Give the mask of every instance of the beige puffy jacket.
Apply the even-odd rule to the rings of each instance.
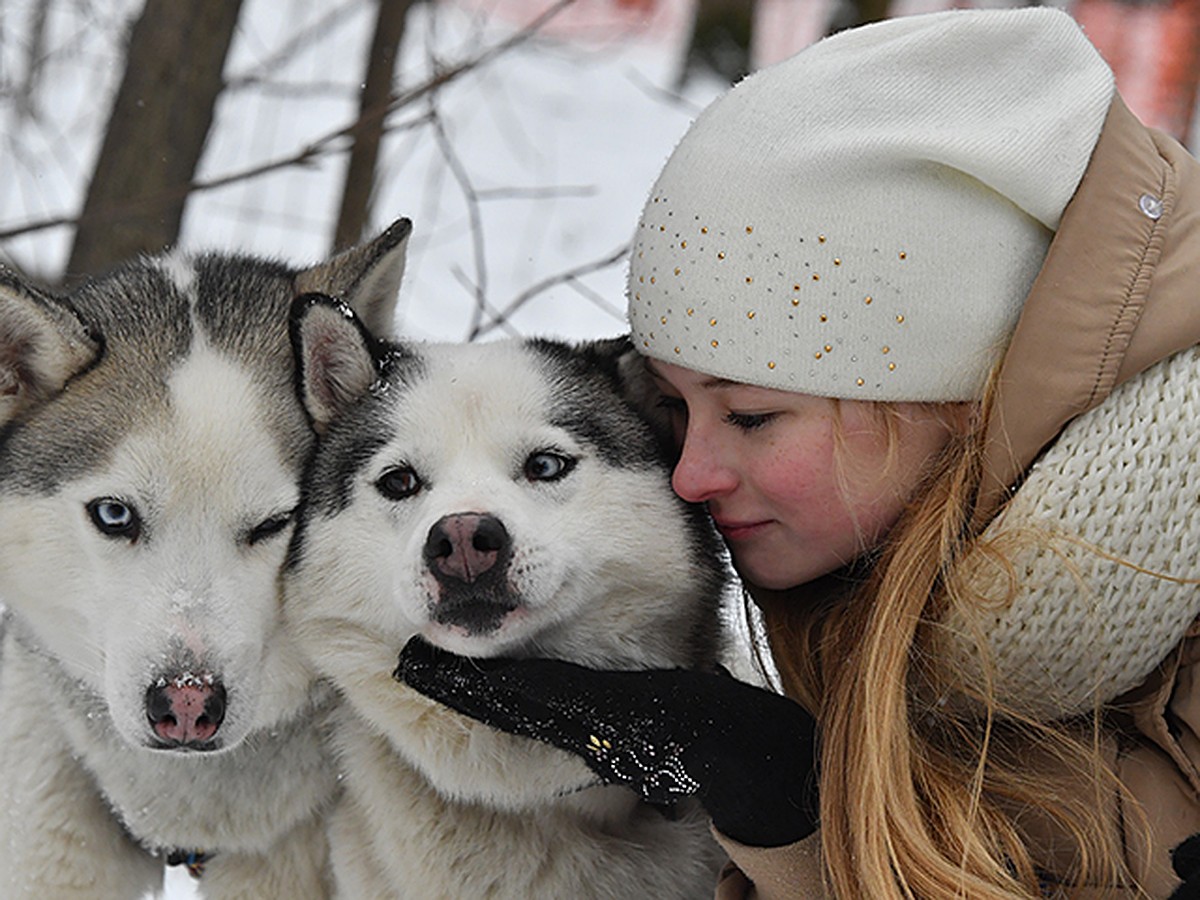
[[[1200,343],[1200,164],[1173,140],[1143,126],[1115,96],[1087,171],[1065,213],[1041,271],[1029,295],[1004,360],[997,409],[989,441],[983,512],[989,519],[1036,485],[1031,477],[1010,500],[1010,485],[1017,484],[1043,454],[1050,456],[1068,424],[1089,410],[1102,416],[1114,387],[1135,381],[1155,365]],[[1115,736],[1108,741],[1117,771],[1151,819],[1152,847],[1141,846],[1132,828],[1125,836],[1130,864],[1151,897],[1167,897],[1179,882],[1170,866],[1169,849],[1200,829],[1200,625],[1193,623],[1200,600],[1200,585],[1182,586],[1171,609],[1187,608],[1169,643],[1153,649],[1149,675],[1119,700],[1135,725],[1118,752]],[[715,893],[720,900],[824,897],[817,835],[791,846],[769,849],[744,847],[717,835],[732,859]],[[1200,522],[1200,497],[1190,471],[1180,487],[1183,515]],[[1113,797],[1113,828],[1124,829],[1127,818]],[[1200,429],[1182,427],[1183,440],[1200,443]],[[1194,559],[1200,556],[1200,544],[1180,548]],[[1048,659],[1059,650],[1048,639],[1043,644]]]

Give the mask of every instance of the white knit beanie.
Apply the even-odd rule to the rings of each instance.
[[[1069,16],[1051,8],[958,12],[895,19],[838,34],[747,78],[703,112],[669,158],[644,208],[632,254],[628,289],[629,319],[636,343],[647,356],[732,380],[822,396],[885,401],[958,401],[978,399],[987,374],[1003,351],[1060,217],[1087,165],[1114,93],[1112,73]]]

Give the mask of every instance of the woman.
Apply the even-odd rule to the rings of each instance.
[[[564,723],[608,724],[684,767],[732,860],[719,897],[900,897],[1169,896],[1180,884],[1169,851],[1200,828],[1200,713],[1193,623],[1200,611],[1200,453],[1192,424],[1200,413],[1200,307],[1187,269],[1200,255],[1200,168],[1173,140],[1141,127],[1116,95],[1110,71],[1068,16],[1050,9],[913,16],[842,33],[742,82],[700,116],[667,163],[644,209],[631,261],[629,315],[634,338],[675,420],[681,449],[672,484],[684,499],[706,503],[764,620],[771,653],[790,703],[730,680],[697,673],[596,673],[542,660],[473,666],[408,647],[410,683],[477,718],[581,752]],[[525,703],[518,717],[463,692],[463,671]],[[811,769],[811,729],[801,707],[815,714],[820,733],[819,804],[803,789]],[[646,791],[642,772],[595,764],[602,777]]]

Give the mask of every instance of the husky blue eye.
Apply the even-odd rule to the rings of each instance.
[[[407,466],[400,466],[384,472],[375,483],[376,489],[385,497],[392,500],[402,500],[415,494],[422,488],[422,482],[414,470]]]
[[[556,452],[542,451],[531,454],[524,463],[524,471],[525,477],[532,481],[553,481],[565,477],[573,468],[576,461],[572,458]]]
[[[96,528],[105,536],[126,538],[131,541],[136,540],[140,533],[140,519],[136,511],[131,505],[114,498],[98,498],[89,502],[86,507],[88,514]]]

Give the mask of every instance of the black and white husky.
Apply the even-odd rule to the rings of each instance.
[[[350,898],[711,897],[720,857],[699,807],[681,806],[672,820],[623,789],[600,786],[582,761],[543,744],[495,732],[424,698],[393,680],[399,650],[413,634],[465,655],[553,656],[603,668],[712,667],[719,651],[719,605],[724,582],[711,531],[697,509],[686,506],[671,492],[662,441],[628,398],[646,374],[626,339],[574,346],[542,340],[466,345],[377,344],[341,304],[310,297],[298,305],[294,330],[305,402],[321,438],[309,473],[285,581],[285,616],[316,667],[345,695],[333,738],[345,773],[345,794],[331,821],[333,871],[340,894]]]
[[[164,861],[172,857],[205,864],[201,889],[205,897],[312,898],[327,894],[327,860],[321,816],[336,795],[336,774],[322,746],[319,722],[330,702],[281,626],[279,578],[313,431],[295,392],[288,314],[295,296],[315,289],[341,296],[373,327],[390,330],[410,222],[401,219],[375,240],[304,271],[250,258],[172,253],[131,263],[64,296],[54,296],[0,273],[0,601],[9,609],[0,661],[0,897],[7,899],[140,898],[162,887]]]

